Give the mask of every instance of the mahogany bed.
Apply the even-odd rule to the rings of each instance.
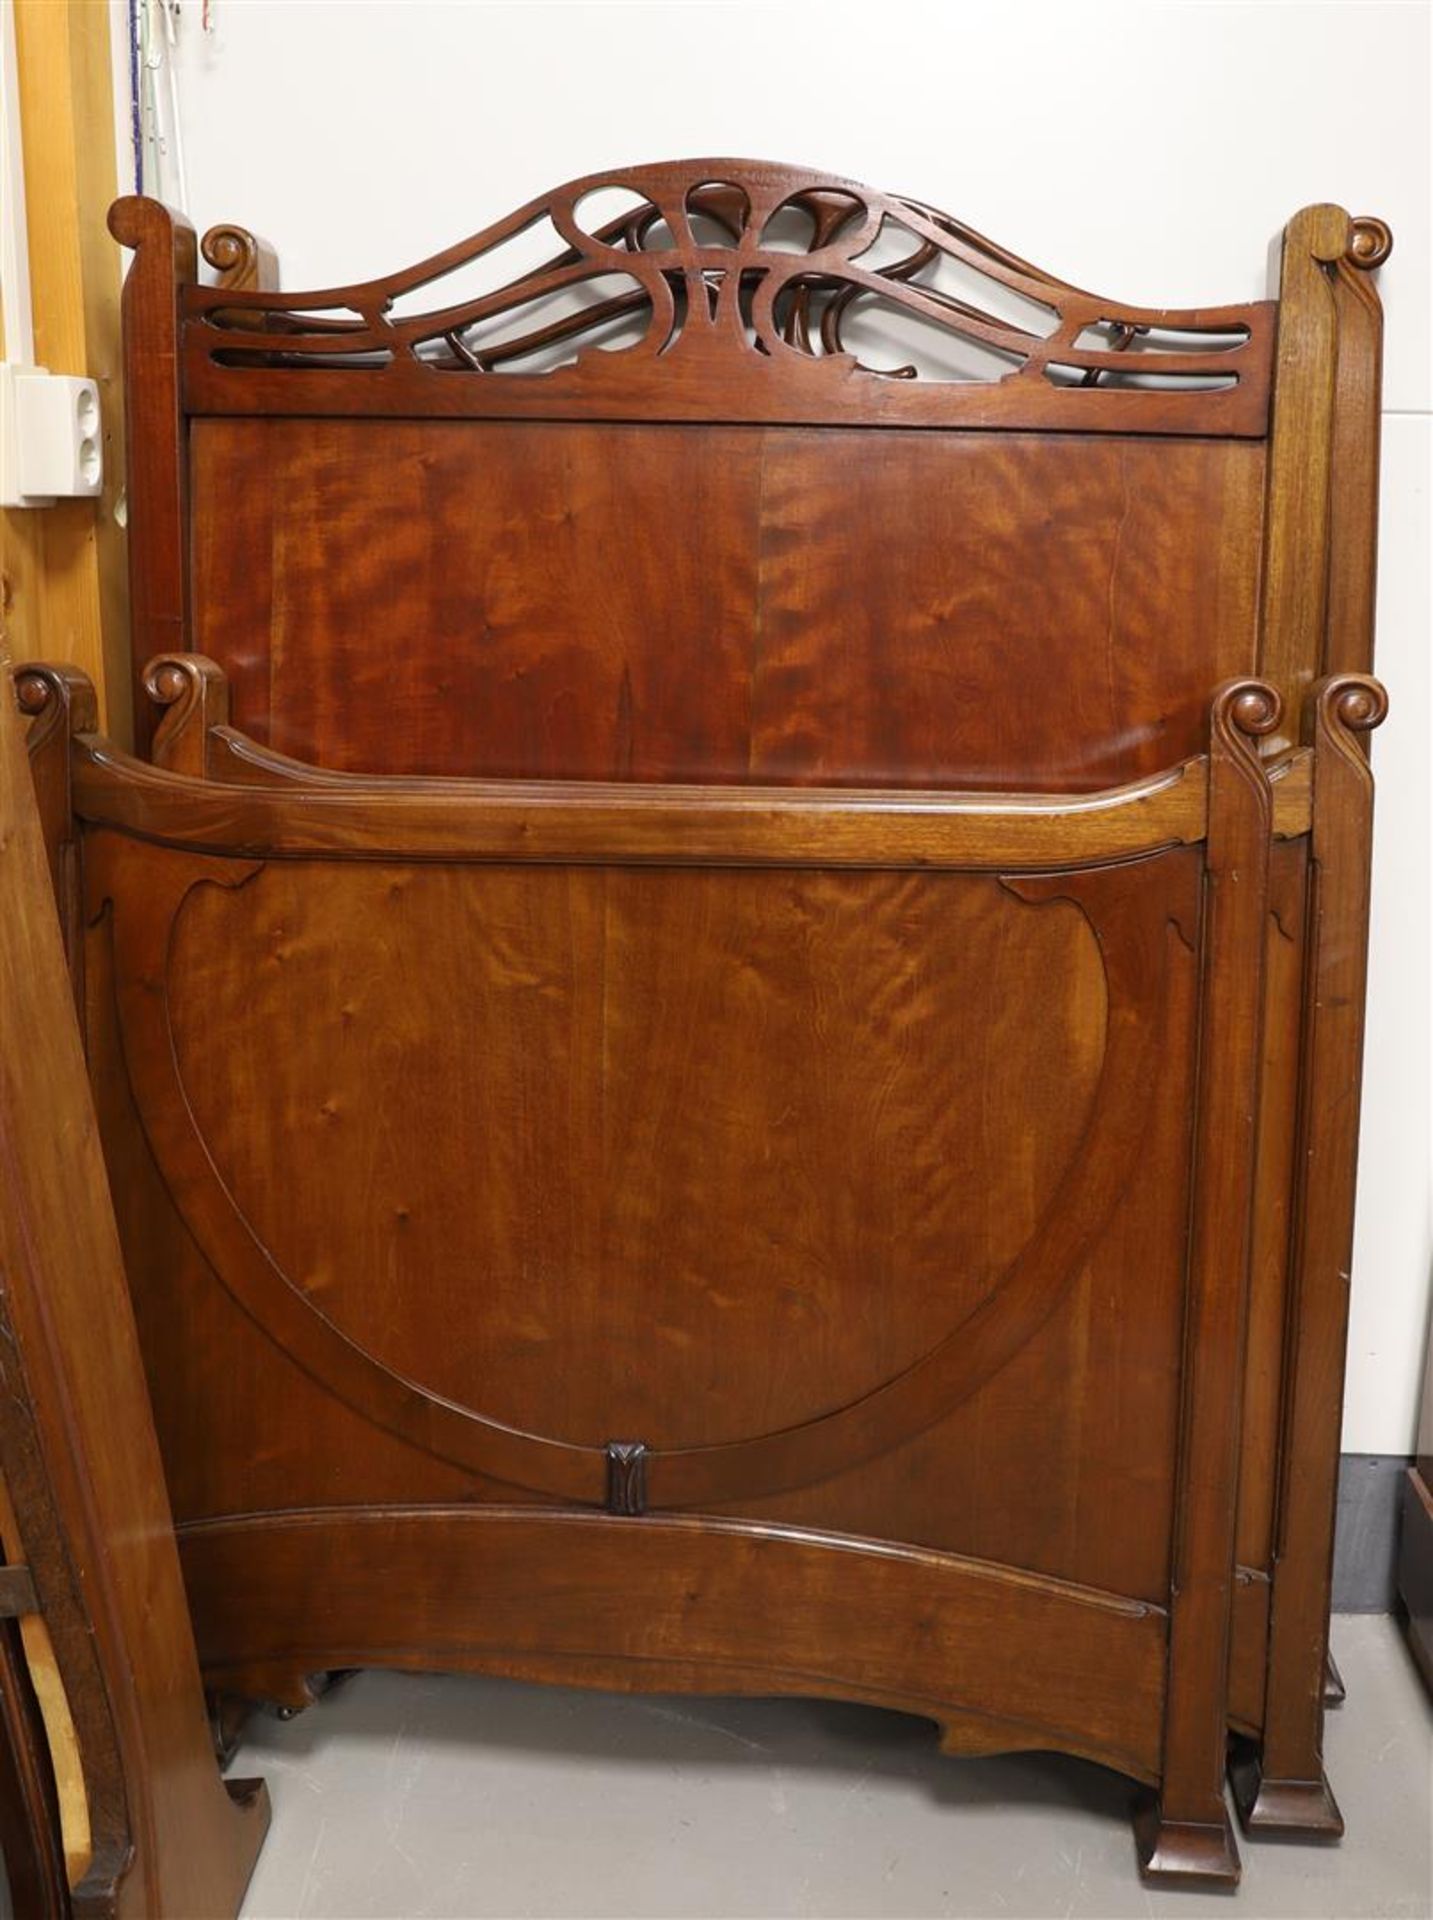
[[[1077,291],[922,204],[798,169],[723,159],[631,168],[568,185],[414,269],[337,291],[278,293],[269,253],[236,228],[205,237],[223,284],[200,285],[193,232],[154,202],[120,201],[111,226],[136,253],[125,294],[137,759],[82,728],[44,731],[53,851],[82,985],[88,1052],[204,1675],[216,1692],[302,1705],[320,1672],[365,1665],[471,1669],[602,1686],[837,1694],[928,1714],[954,1752],[1047,1746],[1096,1758],[1146,1786],[1140,1860],[1150,1876],[1238,1877],[1222,1789],[1231,1730],[1237,1804],[1250,1830],[1338,1831],[1320,1747],[1351,1220],[1371,799],[1364,739],[1386,704],[1370,676],[1382,225],[1314,206],[1285,230],[1278,299],[1188,312],[1146,311]],[[31,708],[69,695],[40,672]]]

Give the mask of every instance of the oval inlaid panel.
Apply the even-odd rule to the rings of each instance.
[[[170,1011],[179,1076],[215,1169],[279,1269],[347,1337],[404,1379],[501,1424],[589,1447],[629,1436],[656,1448],[709,1446],[791,1427],[848,1404],[917,1362],[964,1320],[1029,1241],[1084,1136],[1105,1047],[1106,985],[1098,945],[1081,911],[1066,900],[1033,906],[985,875],[854,872],[273,864],[237,888],[198,885],[180,908],[169,959]]]

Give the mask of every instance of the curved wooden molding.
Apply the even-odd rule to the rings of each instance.
[[[1274,315],[1264,303],[1195,310],[1142,309],[1076,289],[925,203],[805,169],[740,159],[697,159],[607,171],[568,183],[413,267],[352,286],[278,295],[256,284],[261,250],[243,228],[224,227],[205,237],[206,256],[227,274],[223,286],[183,288],[186,399],[191,411],[232,411],[242,391],[267,394],[284,411],[282,373],[292,389],[292,410],[349,411],[356,397],[343,381],[365,370],[364,411],[400,400],[425,412],[548,413],[556,406],[617,417],[661,394],[687,418],[820,418],[919,423],[1015,424],[1261,434],[1266,423]],[[928,381],[898,351],[891,367],[866,365],[846,341],[853,321],[892,312],[976,352],[979,366]],[[480,263],[490,290],[409,314],[412,295]],[[164,217],[163,210],[129,198],[111,209],[111,230],[123,243],[142,247]],[[552,233],[551,255],[503,278],[500,251],[538,227]],[[606,194],[625,203],[607,214],[587,203]],[[510,371],[524,361],[539,365],[533,377]],[[638,337],[614,344],[614,326]]]
[[[32,754],[42,739],[54,731],[66,734],[98,729],[98,703],[93,683],[80,669],[67,663],[29,662],[13,669],[15,696],[20,712],[32,722],[27,740]]]
[[[81,996],[83,951],[78,903],[79,888],[77,831],[73,808],[73,740],[77,733],[94,731],[99,723],[97,694],[91,682],[76,666],[63,663],[31,662],[14,670],[14,693],[20,715],[29,721],[26,746],[39,818],[72,983],[78,1004]]]
[[[1255,677],[1226,682],[1215,694],[1210,717],[1210,812],[1201,932],[1202,994],[1185,1337],[1184,1409],[1179,1444],[1180,1493],[1171,1577],[1170,1672],[1160,1796],[1136,1825],[1138,1852],[1144,1878],[1177,1883],[1190,1878],[1236,1884],[1241,1870],[1223,1793],[1244,1357],[1262,1020],[1272,794],[1257,744],[1274,733],[1282,713],[1279,692]]]
[[[217,273],[219,286],[231,291],[247,289],[270,290],[278,285],[277,258],[273,248],[246,228],[235,224],[220,224],[207,229],[200,243],[201,256]]]
[[[332,790],[375,798],[401,791],[429,794],[539,796],[544,802],[570,798],[627,798],[649,794],[680,796],[687,802],[699,793],[706,812],[734,803],[745,816],[769,807],[786,814],[795,799],[828,809],[897,798],[872,789],[680,788],[651,783],[477,783],[461,776],[406,778],[327,769],[280,752],[228,725],[227,680],[219,665],[201,654],[160,655],[145,667],[142,681],[154,705],[183,711],[186,730],[195,707],[182,693],[186,676],[200,676],[209,690],[202,724],[208,729],[202,753],[192,748],[184,765],[156,741],[153,759],[169,768],[229,785]],[[1070,823],[1099,819],[1111,809],[1138,801],[1150,837],[1127,852],[1154,851],[1160,844],[1147,811],[1149,803],[1178,789],[1178,814],[1160,815],[1171,845],[1200,837],[1193,825],[1202,801],[1203,762],[1187,762],[1130,786],[1076,796],[990,795],[984,800],[995,814],[1054,807],[1067,813]],[[1306,834],[1311,820],[1312,750],[1291,748],[1263,764],[1273,795],[1275,836],[1288,839]],[[979,795],[900,789],[899,800],[921,809],[983,804]],[[1097,857],[1099,838],[1086,841],[1086,857]],[[691,846],[690,828],[683,826],[683,845]]]
[[[1366,974],[1373,779],[1362,741],[1388,714],[1388,693],[1371,675],[1344,673],[1325,677],[1310,690],[1303,725],[1315,755],[1309,942],[1302,1045],[1305,1098],[1300,1112],[1291,1260],[1290,1378],[1277,1517],[1277,1567],[1271,1600],[1271,1631],[1262,1747],[1241,1750],[1231,1775],[1241,1819],[1250,1830],[1337,1835],[1344,1823],[1322,1768],[1323,1674],[1326,1660],[1339,1438],[1337,1418],[1347,1337]]]
[[[986,1752],[1043,1746],[1081,1754],[1144,1781],[1155,1778],[1167,1625],[1162,1609],[985,1562],[863,1539],[737,1521],[651,1516],[638,1520],[493,1506],[324,1510],[203,1522],[181,1530],[181,1555],[205,1634],[200,1655],[212,1683],[305,1705],[308,1670],[358,1665],[478,1671],[594,1687],[854,1697],[934,1718]],[[322,1576],[324,1566],[350,1570],[338,1588]],[[913,1608],[930,1624],[914,1635],[906,1624]]]
[[[0,1469],[6,1492],[5,1547],[25,1555],[78,1745],[89,1831],[89,1856],[71,1893],[75,1916],[222,1914],[235,1912],[269,1817],[259,1783],[221,1783],[205,1731],[198,1670],[163,1475],[63,951],[49,900],[50,883],[19,722],[7,699],[0,711],[0,978],[10,1041],[0,1053]],[[42,667],[19,674],[20,701],[39,717],[93,718],[93,695],[71,670]],[[0,682],[11,666],[0,645]]]
[[[1163,1051],[1174,1039],[1168,1030],[1174,966],[1187,951],[1174,926],[1169,897],[1139,865],[1098,874],[1006,881],[1012,893],[1033,904],[1067,899],[1081,909],[1098,941],[1107,983],[1106,1047],[1084,1134],[1030,1241],[980,1302],[925,1355],[904,1372],[824,1419],[728,1445],[654,1453],[646,1466],[652,1505],[693,1509],[808,1483],[911,1439],[968,1399],[1038,1332],[1075,1281],[1137,1165]]]
[[[209,774],[211,730],[227,725],[229,709],[227,678],[220,667],[204,655],[182,652],[156,656],[143,670],[142,685],[149,700],[163,715],[153,735],[150,751],[154,765],[201,779]]]
[[[1099,942],[1109,994],[1106,1051],[1083,1137],[1030,1241],[971,1312],[912,1366],[851,1402],[793,1427],[710,1447],[651,1449],[643,1459],[647,1508],[710,1506],[820,1480],[919,1433],[968,1397],[1036,1333],[1073,1283],[1137,1162],[1166,1039],[1171,957],[1188,946],[1170,933],[1170,887],[1139,864],[1090,874],[1006,883],[1026,902],[1069,900],[1081,908]],[[364,1417],[437,1456],[505,1484],[599,1506],[611,1498],[610,1459],[605,1442],[577,1445],[514,1429],[404,1378],[331,1320],[285,1271],[248,1218],[209,1151],[186,1089],[169,1021],[170,959],[178,916],[197,886],[242,887],[261,870],[259,862],[185,858],[139,887],[122,873],[123,842],[95,847],[88,876],[91,913],[108,900],[112,908],[121,1029],[131,1084],[156,1161],[200,1248],[236,1301],[313,1379]],[[1174,889],[1192,926],[1197,901],[1190,885],[1198,869],[1187,864]]]
[[[1360,215],[1352,218],[1349,241],[1344,256],[1350,264],[1366,272],[1382,266],[1390,256],[1394,245],[1392,230],[1386,222],[1376,216]]]
[[[376,778],[315,773],[246,747],[251,766],[272,776],[266,785],[197,780],[130,758],[100,739],[79,741],[74,775],[75,811],[92,824],[114,826],[186,851],[219,855],[354,858],[628,862],[633,863],[913,867],[992,871],[1086,867],[1193,843],[1205,835],[1207,780],[1204,760],[1194,759],[1150,779],[1095,794],[970,794],[945,790],[704,786],[634,783]]]

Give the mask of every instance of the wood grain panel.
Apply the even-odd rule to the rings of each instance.
[[[181,1077],[217,1170],[282,1269],[327,1316],[399,1372],[509,1425],[593,1446],[627,1433],[658,1447],[707,1445],[812,1419],[904,1370],[969,1313],[1030,1238],[1085,1128],[1104,1046],[1104,979],[1093,934],[1073,905],[1035,912],[990,878],[604,869],[324,867],[274,864],[238,890],[201,886],[183,908],[170,946],[171,1016]],[[1003,1117],[1018,1103],[1031,1118],[1012,1154]],[[413,1125],[417,1084],[427,1124]]]
[[[692,780],[739,777],[746,763],[751,650],[757,623],[756,574],[760,436],[739,430],[495,426],[484,430],[396,422],[383,429],[383,487],[375,493],[369,423],[196,422],[191,439],[195,489],[207,501],[228,497],[230,511],[195,518],[196,643],[230,673],[235,723],[283,750],[335,767],[377,771]],[[263,476],[252,521],[245,506]]]
[[[1212,687],[1253,664],[1261,450],[1254,446],[1053,436],[863,435],[833,460],[829,434],[770,435],[764,464],[761,646],[753,705],[753,764],[762,778],[1014,787],[1092,788],[1150,773],[1202,748]]]
[[[111,1171],[119,1231],[130,1272],[142,1276],[132,1292],[171,1503],[177,1520],[323,1504],[345,1490],[345,1475],[360,1472],[365,1496],[382,1505],[421,1498],[443,1502],[507,1496],[496,1485],[419,1451],[368,1422],[324,1389],[273,1341],[236,1302],[197,1248],[158,1169],[139,1118],[123,1057],[114,997],[110,915],[106,913],[89,929],[86,942],[86,1021],[90,1066],[106,1159]],[[245,1434],[243,1445],[217,1445],[215,1435]],[[176,1351],[186,1357],[182,1368],[167,1363]]]
[[[195,516],[195,644],[231,674],[235,724],[287,753],[348,770],[555,778],[1097,788],[1146,775],[1199,751],[1211,687],[1253,663],[1263,454],[1257,443],[899,433],[547,424],[200,420],[192,430]],[[1032,540],[1050,556],[1031,568]]]
[[[636,205],[597,231],[581,212],[594,175],[386,279],[306,295],[194,284],[192,237],[151,202],[122,203],[114,227],[138,243],[127,352],[144,428],[133,468],[139,657],[196,644],[234,675],[233,720],[171,660],[161,755],[189,784],[82,743],[67,792],[97,830],[85,853],[114,874],[117,965],[92,991],[120,1156],[139,1184],[127,1228],[149,1297],[140,1312],[186,1518],[342,1498],[493,1506],[519,1488],[621,1511],[686,1568],[708,1550],[634,1518],[642,1503],[932,1546],[1171,1605],[1155,1816],[1142,1827],[1145,1871],[1161,1878],[1238,1876],[1220,1783],[1225,1711],[1271,1740],[1258,1819],[1329,1824],[1316,1744],[1338,1288],[1285,1262],[1290,1211],[1342,1217],[1353,1133],[1311,1093],[1311,1024],[1354,1056],[1357,990],[1326,1015],[1306,988],[1306,848],[1321,779],[1308,754],[1285,764],[1300,685],[1368,658],[1379,315],[1365,272],[1388,252],[1382,223],[1314,207],[1289,224],[1279,306],[1139,312],[1067,286],[924,204],[762,162],[717,161],[632,169]],[[301,1689],[273,1585],[327,1557],[354,1589],[354,1648],[401,1604],[374,1593],[355,1515],[295,1549],[288,1525],[205,1529],[235,1677]],[[542,1522],[535,1644],[481,1655],[543,1678],[656,1666],[632,1641],[574,1654],[549,1589],[598,1569]],[[987,356],[985,375],[861,365],[843,331],[872,301]],[[460,1641],[459,1595],[431,1600],[407,1523],[371,1537],[413,1570],[420,1618],[397,1660]],[[547,220],[549,262],[425,295]],[[602,1441],[665,1441],[614,1494]],[[1288,1180],[1298,1127],[1330,1165],[1317,1196]],[[488,1381],[546,1440],[465,1411]],[[705,1686],[726,1653],[700,1637],[667,1676]],[[457,1587],[472,1570],[464,1515],[433,1550]],[[865,1600],[922,1634],[924,1584]],[[989,1713],[965,1700],[950,1745],[996,1744]],[[1246,1392],[1242,1282],[1249,1183],[1256,1185]],[[759,1604],[809,1605],[799,1553]],[[778,205],[811,228],[791,252],[767,232]],[[483,793],[417,785],[414,774],[501,778]],[[447,1340],[420,1333],[422,1287],[434,1290]],[[252,1582],[254,1621],[235,1613],[220,1577]],[[1357,948],[1358,890],[1344,877],[1340,925]]]
[[[372,1512],[328,1510],[185,1529],[181,1552],[202,1627],[201,1656],[211,1679],[244,1689],[359,1656],[393,1666],[473,1670],[629,1689],[816,1694],[861,1698],[947,1720],[985,1719],[988,1748],[1061,1747],[1101,1759],[1140,1779],[1152,1778],[1163,1695],[1166,1620],[1162,1610],[964,1560],[861,1541],[714,1521],[646,1519],[634,1526],[605,1516],[547,1515],[517,1508]],[[335,1590],[325,1570],[342,1565],[346,1579]]]
[[[88,845],[90,912],[101,914],[91,1015],[101,1059],[112,1059],[107,899],[121,924],[126,1041],[164,1181],[139,1142],[128,1096],[116,1088],[111,1120],[144,1198],[130,1217],[141,1266],[178,1270],[143,1305],[166,1429],[189,1436],[178,1472],[185,1517],[245,1509],[287,1459],[296,1484],[373,1498],[369,1469],[408,1497],[452,1497],[451,1460],[481,1456],[405,1415],[411,1460],[312,1405],[315,1381],[392,1426],[368,1389],[344,1385],[292,1315],[300,1300],[404,1380],[515,1427],[580,1444],[560,1488],[598,1499],[604,1438],[639,1433],[653,1449],[653,1499],[748,1510],[759,1485],[812,1483],[804,1494],[764,1498],[759,1512],[968,1550],[1158,1599],[1167,1582],[1185,1197],[1197,848],[1097,874],[1012,882],[960,874],[439,867],[191,860],[101,832]],[[164,1198],[168,1181],[226,1279],[306,1371],[276,1390],[256,1350],[237,1388],[226,1358],[198,1412],[169,1362],[181,1324],[198,1353],[251,1352]],[[264,1443],[241,1469],[216,1465],[208,1414],[264,1406]],[[1123,1034],[1163,1035],[1151,1052],[1106,1057],[1104,969],[1114,957]],[[886,1380],[920,1410],[877,1423],[856,1404]],[[1141,1205],[1115,1208],[1135,1152],[1144,1174]],[[1085,1413],[1093,1376],[1110,1415],[1092,1443]],[[842,1092],[853,1046],[866,1062],[859,1101]],[[829,1415],[800,1449],[778,1432]],[[178,1099],[207,1173],[171,1123]],[[1042,1475],[1043,1455],[1064,1445],[1071,1472]],[[1118,1494],[1119,1527],[1087,1525]],[[981,1471],[950,1475],[952,1444]],[[185,902],[171,932],[160,899]],[[1109,1114],[1091,1112],[1096,1070]],[[151,1069],[174,1052],[174,1085]]]

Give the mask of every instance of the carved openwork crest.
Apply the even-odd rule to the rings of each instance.
[[[763,163],[715,160],[660,164],[591,176],[562,187],[413,268],[351,287],[284,296],[242,284],[187,290],[191,346],[212,369],[379,370],[404,383],[416,375],[575,374],[586,391],[631,380],[635,363],[660,363],[724,378],[732,397],[757,377],[772,385],[824,367],[826,380],[971,389],[1138,393],[1147,400],[1237,399],[1239,417],[1263,421],[1273,314],[1263,305],[1178,313],[1129,307],[1073,288],[928,205],[827,176]]]

